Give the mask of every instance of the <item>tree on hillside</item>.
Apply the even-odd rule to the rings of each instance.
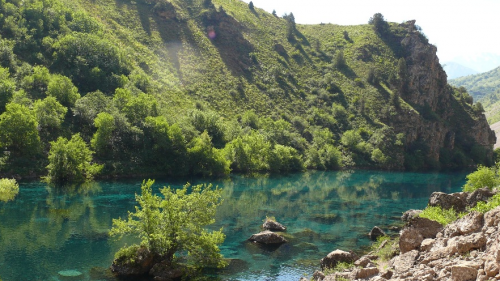
[[[388,31],[389,27],[388,23],[385,21],[384,16],[380,13],[376,13],[370,18],[368,23],[371,25],[373,25],[374,31],[380,35],[383,35]]]
[[[6,105],[6,111],[0,115],[0,147],[4,147],[12,153],[18,156],[22,156],[31,157],[40,151],[40,140],[37,128],[39,127],[34,112],[25,106],[18,104],[11,103]]]
[[[70,140],[60,137],[56,141],[52,142],[48,157],[49,165],[47,166],[48,174],[44,179],[48,182],[56,183],[77,182],[81,182],[92,179],[94,175],[98,174],[102,168],[102,165],[92,164],[92,156],[93,152],[88,148],[88,146],[79,134],[74,134]]]

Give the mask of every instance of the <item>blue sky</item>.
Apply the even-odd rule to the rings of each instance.
[[[350,25],[365,24],[372,15],[378,12],[383,14],[386,20],[393,22],[402,22],[406,20],[415,19],[429,39],[431,43],[438,47],[438,54],[441,63],[454,61],[482,72],[500,65],[500,0],[476,0],[472,1],[456,0],[420,0],[416,1],[390,0],[311,0],[304,1],[294,0],[253,0],[254,5],[269,12],[275,9],[278,15],[293,12],[297,23],[307,24],[330,23],[344,25]],[[247,3],[251,0],[243,0]]]

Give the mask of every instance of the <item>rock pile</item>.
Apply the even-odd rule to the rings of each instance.
[[[400,254],[391,259],[385,266],[377,263],[377,257],[368,255],[362,257],[353,262],[355,267],[349,270],[326,275],[316,272],[312,280],[332,281],[337,279],[381,281],[386,280],[445,280],[464,281],[475,280],[479,281],[494,280],[500,280],[500,206],[484,214],[474,211],[444,227],[437,222],[418,217],[418,212],[412,210],[406,213],[402,217],[407,223],[400,233],[399,248]],[[459,193],[453,194],[435,193],[431,196],[429,205],[440,206],[444,208],[475,206],[477,202],[486,200],[494,194],[488,190],[480,190],[472,193]],[[324,260],[334,253],[334,251],[321,261],[321,267],[325,268]]]

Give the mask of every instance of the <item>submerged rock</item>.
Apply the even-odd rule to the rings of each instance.
[[[254,234],[247,240],[254,242],[266,244],[282,244],[288,242],[285,238],[280,235],[270,231],[267,230],[256,234]]]
[[[78,280],[82,280],[84,276],[83,275],[80,271],[74,270],[63,270],[58,272],[58,276],[60,280],[67,281]]]
[[[266,219],[266,220],[263,225],[262,224],[263,229],[273,231],[285,231],[286,229],[287,228],[278,222],[274,220]]]

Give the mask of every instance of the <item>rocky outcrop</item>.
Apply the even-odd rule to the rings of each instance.
[[[336,280],[340,277],[349,280],[368,280],[372,281],[395,280],[401,281],[420,280],[458,280],[462,281],[471,280],[485,281],[490,280],[500,280],[500,206],[484,214],[474,211],[459,219],[443,228],[425,219],[413,216],[408,216],[406,225],[401,232],[399,244],[400,254],[391,259],[387,265],[377,264],[377,260],[372,259],[373,255],[366,255],[356,260],[352,269],[327,275],[322,280]],[[325,258],[321,260],[322,269],[334,267],[338,262],[349,262],[350,253],[338,250],[331,253]],[[477,193],[461,195],[460,198],[477,198],[484,199],[481,194],[490,195],[484,190]],[[382,268],[389,268],[381,273]]]
[[[123,256],[113,261],[113,263],[111,266],[111,270],[115,275],[120,276],[126,277],[143,275],[148,274],[151,269],[155,263],[155,256],[147,249],[143,247],[139,247],[136,251],[133,258]]]
[[[444,209],[449,209],[453,208],[456,211],[461,212],[465,210],[466,206],[466,201],[468,194],[463,192],[449,194],[441,192],[435,192],[430,195],[428,206],[438,206]]]
[[[483,113],[475,113],[461,106],[451,106],[457,103],[453,89],[447,84],[447,76],[440,63],[437,53],[437,48],[429,43],[427,39],[417,29],[414,21],[409,21],[399,26],[406,29],[406,34],[399,38],[402,49],[402,57],[406,64],[403,77],[399,83],[398,91],[401,98],[415,110],[407,110],[395,116],[390,116],[386,121],[393,126],[396,132],[405,134],[405,145],[409,147],[417,142],[425,143],[428,149],[427,157],[436,161],[440,160],[441,152],[443,148],[451,151],[455,149],[456,143],[466,143],[470,145],[478,145],[484,148],[488,156],[492,157],[493,146],[496,142],[495,132],[491,130]]]
[[[247,240],[254,242],[265,244],[282,244],[288,242],[285,238],[280,235],[273,232],[269,231],[266,230],[256,234],[254,234]]]
[[[325,258],[321,259],[320,264],[322,269],[333,268],[339,263],[352,263],[358,259],[357,255],[351,251],[349,251],[349,252],[337,249],[337,250],[330,252]]]
[[[286,231],[286,227],[278,222],[274,220],[266,219],[262,226],[263,229],[273,231]]]
[[[368,235],[371,240],[373,241],[377,240],[378,237],[385,236],[386,234],[382,229],[377,226],[376,226],[374,227],[373,227],[371,231],[370,231]]]
[[[485,201],[489,200],[492,196],[496,194],[496,190],[493,191],[486,187],[476,190],[471,193],[464,192],[460,192],[448,194],[441,192],[436,192],[432,193],[429,199],[428,206],[438,206],[444,209],[449,209],[453,208],[456,212],[463,212],[469,207],[471,208],[476,206],[478,202]]]

